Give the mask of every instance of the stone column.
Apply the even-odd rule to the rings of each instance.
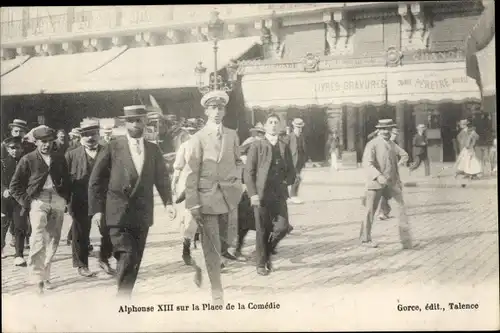
[[[357,167],[357,154],[356,150],[357,136],[357,130],[358,112],[357,108],[353,107],[346,107],[346,120],[347,142],[347,149],[343,152],[342,157],[342,167]]]
[[[405,111],[406,109],[405,104],[401,103],[397,103],[399,104],[396,104],[396,119],[397,127],[399,130],[399,136],[398,140],[397,140],[400,146],[401,147],[406,150],[407,145],[406,138],[407,136],[405,132],[406,126],[406,115]]]

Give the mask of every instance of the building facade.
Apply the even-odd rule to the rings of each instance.
[[[239,83],[231,93],[228,118],[231,126],[239,129],[243,138],[251,125],[260,121],[267,112],[279,112],[285,125],[299,115],[307,122],[305,132],[313,161],[325,160],[325,144],[331,131],[339,132],[344,151],[343,163],[358,163],[368,136],[379,118],[393,118],[401,129],[400,144],[411,152],[411,140],[416,124],[425,123],[428,127],[431,161],[452,161],[455,157],[453,146],[457,121],[466,116],[475,116],[479,134],[487,141],[496,122],[496,106],[485,110],[480,106],[481,96],[476,83],[465,75],[465,40],[483,9],[482,1],[463,1],[387,2],[223,5],[216,6],[224,23],[223,36],[218,46],[218,66],[223,70],[231,59],[239,60]],[[166,112],[191,117],[201,113],[194,68],[199,60],[211,71],[214,56],[207,26],[213,6],[177,6],[173,6],[2,8],[1,34],[2,60],[2,117],[21,112],[35,124],[41,116],[60,127],[87,116],[112,117],[118,115],[123,104],[146,99],[148,94],[153,94]]]

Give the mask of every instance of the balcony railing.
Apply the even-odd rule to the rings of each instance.
[[[291,3],[287,4],[245,4],[223,5],[195,5],[151,6],[114,6],[92,7],[74,7],[74,12],[70,15],[71,11],[61,14],[42,16],[35,18],[29,18],[25,21],[21,20],[6,21],[1,23],[2,44],[16,42],[23,39],[27,41],[35,39],[57,35],[70,35],[74,33],[95,33],[117,31],[142,27],[163,26],[183,24],[201,24],[208,21],[210,11],[215,8],[220,12],[222,18],[226,20],[237,20],[241,18],[248,18],[261,19],[269,16],[274,13],[278,14],[295,13],[300,11],[317,10],[328,7],[344,7],[344,3]]]

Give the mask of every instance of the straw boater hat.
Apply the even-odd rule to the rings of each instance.
[[[83,120],[80,124],[80,134],[82,135],[86,133],[94,131],[95,132],[99,130],[100,129],[99,122],[97,119],[85,119],[87,120]]]
[[[304,127],[305,123],[304,123],[303,119],[299,118],[295,118],[292,123],[293,127],[297,127],[300,128]]]
[[[196,130],[198,126],[196,118],[189,118],[191,119],[187,119],[183,127],[181,128],[188,131],[192,131]]]
[[[134,105],[130,106],[126,106],[123,108],[124,114],[123,116],[119,116],[119,118],[123,119],[132,118],[143,117],[147,117],[148,112],[146,106],[142,105]]]
[[[380,119],[378,123],[375,127],[378,129],[391,128],[396,127],[396,125],[393,121],[392,119]]]
[[[204,108],[208,105],[212,103],[214,103],[218,105],[222,105],[226,106],[227,105],[229,101],[229,97],[227,93],[223,91],[219,90],[214,90],[216,91],[211,91],[204,95],[201,100],[201,104]]]
[[[417,129],[426,129],[426,126],[423,124],[419,124],[417,127]]]
[[[112,133],[113,129],[114,128],[110,125],[103,125],[102,128],[103,133]]]
[[[28,129],[27,122],[23,120],[19,119],[14,119],[12,123],[10,125],[9,123],[9,128],[18,127],[26,131],[27,133]]]
[[[76,128],[74,128],[70,131],[69,136],[71,137],[75,136],[73,137],[81,137],[80,130],[80,128],[78,127]]]
[[[262,123],[258,122],[260,123],[258,123],[252,128],[249,130],[252,132],[264,133],[266,132]]]
[[[52,141],[56,139],[56,131],[49,127],[45,126],[43,127],[39,127],[35,128],[33,132],[33,136],[35,140],[45,140]]]

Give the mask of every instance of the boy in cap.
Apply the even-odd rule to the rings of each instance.
[[[5,239],[9,226],[13,226],[14,231],[13,236],[15,251],[14,265],[19,266],[25,266],[24,253],[24,246],[28,231],[28,223],[26,214],[21,214],[22,207],[16,201],[12,196],[9,189],[10,183],[15,171],[17,165],[22,155],[22,138],[18,136],[16,137],[10,137],[4,140],[3,144],[7,151],[7,155],[1,160],[1,183],[2,203],[1,236],[2,258],[5,258],[3,250],[5,245]]]
[[[293,161],[296,172],[295,182],[291,187],[290,196],[292,197],[288,200],[292,203],[299,204],[304,203],[298,196],[299,187],[301,182],[301,178],[300,174],[307,160],[307,156],[306,145],[303,133],[303,128],[305,124],[301,118],[297,118],[292,121],[293,131],[289,135],[289,143],[292,154]]]
[[[236,257],[228,252],[228,225],[229,214],[236,210],[242,194],[241,173],[240,169],[241,161],[239,155],[239,140],[236,131],[225,127],[222,123],[229,97],[225,92],[216,90],[205,94],[201,100],[202,105],[208,118],[204,128],[191,137],[188,147],[186,170],[186,208],[191,210],[192,215],[201,226],[201,241],[209,278],[211,282],[213,304],[223,304],[223,291],[221,277],[221,256],[236,261]]]
[[[67,151],[70,151],[76,148],[77,148],[81,145],[80,142],[81,137],[80,132],[80,128],[74,128],[70,131],[69,136],[70,140],[69,145],[67,149]]]
[[[52,149],[55,138],[55,131],[47,127],[39,127],[32,132],[36,142],[37,150],[23,156],[18,164],[10,185],[10,191],[12,195],[21,206],[23,212],[28,210],[32,231],[30,242],[30,251],[28,261],[28,266],[39,292],[43,293],[44,289],[51,289],[50,274],[51,263],[57,250],[61,234],[64,214],[69,197],[70,185],[69,173],[66,161],[62,155],[53,153]]]
[[[410,172],[415,171],[420,165],[422,161],[424,163],[425,171],[425,176],[430,176],[430,162],[428,157],[427,148],[428,143],[427,138],[425,134],[426,126],[420,123],[417,127],[417,132],[413,139],[413,145],[414,163],[410,167]]]
[[[78,273],[82,276],[87,277],[91,277],[96,274],[89,270],[88,262],[90,242],[91,218],[88,213],[88,192],[89,178],[97,157],[103,146],[98,143],[99,139],[99,121],[90,119],[82,122],[80,126],[81,142],[81,146],[66,153],[66,159],[70,173],[71,183],[71,192],[69,208],[69,212],[73,219],[71,230],[72,234],[72,245],[73,267],[78,269]],[[114,275],[114,270],[110,267],[109,262],[112,252],[112,247],[110,238],[106,228],[100,228],[100,232],[102,236],[99,257],[99,266],[106,273],[110,275]]]
[[[404,249],[409,249],[417,245],[413,243],[403,198],[402,187],[398,167],[398,151],[394,142],[390,141],[391,135],[391,129],[396,126],[391,119],[381,119],[376,127],[378,130],[378,136],[367,143],[363,156],[363,165],[367,173],[366,190],[366,217],[361,226],[360,239],[362,246],[377,248],[378,245],[372,241],[371,232],[374,216],[379,204],[380,198],[383,196],[394,199],[395,205],[398,211],[399,227],[400,240]]]

